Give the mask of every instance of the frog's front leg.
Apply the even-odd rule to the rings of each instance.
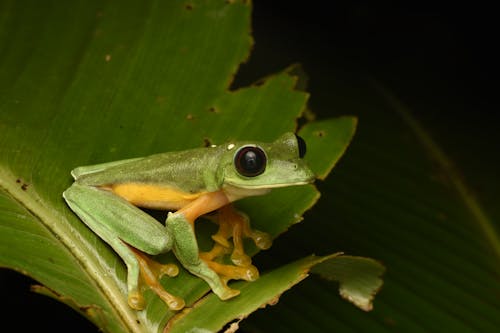
[[[144,301],[139,286],[139,273],[142,272],[148,282],[147,274],[151,272],[144,256],[138,256],[138,249],[152,255],[168,252],[173,247],[173,239],[166,229],[153,218],[120,197],[107,190],[96,187],[82,185],[75,183],[62,194],[71,208],[89,228],[93,230],[97,235],[112,247],[124,261],[127,267],[128,277],[127,275],[128,302],[131,307],[139,310],[144,308]],[[167,293],[161,286],[155,290],[158,285],[154,276],[151,288],[172,308],[177,310],[185,306],[183,300]],[[165,265],[163,273],[175,275],[177,270],[170,265]],[[138,234],[137,230],[142,230]]]
[[[193,274],[205,280],[210,286],[214,293],[224,300],[238,295],[240,291],[229,288],[226,283],[230,279],[243,279],[251,281],[255,280],[258,273],[254,267],[249,267],[243,268],[230,265],[223,265],[207,260],[200,254],[194,230],[194,222],[198,217],[207,213],[218,209],[228,204],[228,200],[225,194],[221,191],[205,193],[184,207],[174,213],[169,213],[166,225],[172,235],[174,235],[174,253],[183,266]]]

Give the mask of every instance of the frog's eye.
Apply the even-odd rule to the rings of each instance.
[[[254,177],[263,173],[266,167],[266,162],[267,158],[264,152],[261,148],[253,146],[246,146],[239,149],[235,155],[234,162],[237,171],[243,176],[250,177]]]
[[[306,145],[305,140],[296,134],[295,135],[297,140],[299,153],[299,157],[302,158],[305,156],[306,152]]]

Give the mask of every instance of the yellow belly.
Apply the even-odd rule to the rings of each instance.
[[[155,185],[135,183],[124,183],[120,184],[105,186],[117,195],[123,198],[132,204],[136,206],[155,209],[178,210],[207,192],[201,192],[193,194],[168,187]]]

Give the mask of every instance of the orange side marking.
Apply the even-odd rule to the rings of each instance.
[[[135,183],[127,183],[123,184],[117,184],[107,187],[119,196],[125,199],[134,205],[147,208],[162,209],[180,209],[196,199],[206,193],[206,192],[195,193],[195,194],[180,191],[176,189],[154,185]]]

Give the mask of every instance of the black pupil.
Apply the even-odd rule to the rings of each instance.
[[[237,154],[235,160],[235,164],[237,169],[240,174],[244,176],[251,177],[256,176],[260,174],[265,170],[266,162],[266,157],[264,153],[260,148],[254,147],[243,147]]]
[[[243,165],[246,170],[252,171],[257,169],[259,161],[257,160],[259,159],[257,155],[252,151],[247,151],[243,156],[244,162],[243,160]]]

